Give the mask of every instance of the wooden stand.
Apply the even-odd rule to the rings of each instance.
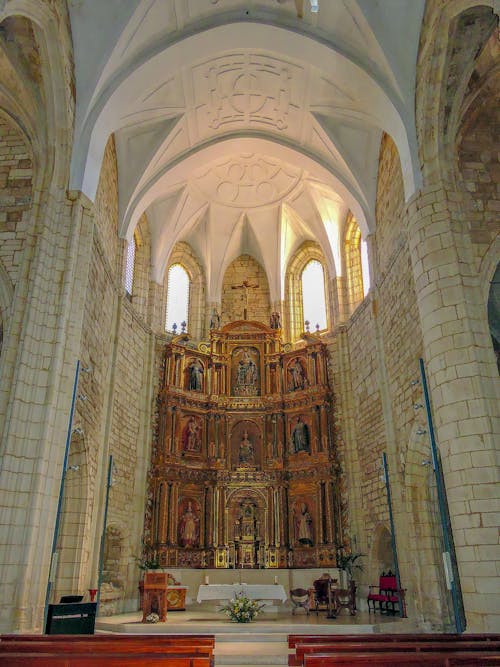
[[[168,604],[167,599],[168,577],[168,573],[150,572],[146,572],[144,580],[144,590],[143,613],[142,623],[145,623],[148,615],[152,613],[158,613],[161,622],[166,621]]]

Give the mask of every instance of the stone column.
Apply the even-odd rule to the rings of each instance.
[[[495,563],[498,559],[498,516],[493,511],[500,495],[498,480],[498,444],[500,440],[500,423],[498,409],[500,402],[499,379],[491,344],[484,300],[473,264],[470,238],[466,224],[462,219],[462,195],[439,183],[414,195],[408,206],[408,236],[424,343],[426,371],[430,391],[437,443],[440,450],[465,608],[469,630],[480,632],[494,631],[499,622],[499,612]]]

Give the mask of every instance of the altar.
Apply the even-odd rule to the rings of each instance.
[[[259,600],[278,600],[284,603],[287,599],[287,595],[283,586],[278,584],[243,584],[236,583],[234,584],[222,584],[200,585],[198,590],[197,601],[199,603],[209,600],[229,600],[240,594],[244,595],[250,599]]]

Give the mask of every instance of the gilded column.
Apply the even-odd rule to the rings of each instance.
[[[318,453],[319,452],[323,451],[322,426],[321,421],[320,410],[320,406],[315,406],[314,409],[315,416],[315,420],[316,424],[315,425],[317,437],[316,437]]]
[[[156,538],[152,541],[157,541],[162,544],[166,543],[168,534],[168,515],[169,503],[168,505],[169,497],[169,484],[163,481],[160,485],[158,503],[159,519],[158,526],[158,530],[156,534]]]
[[[283,540],[281,521],[280,495],[280,489],[273,488],[274,500],[275,524],[275,544],[278,548],[282,544]]]
[[[177,425],[176,422],[176,407],[172,405],[171,409],[171,423],[170,442],[170,446],[169,450],[171,454],[175,453],[175,439]]]
[[[323,483],[319,481],[316,492],[318,501],[317,505],[318,507],[318,519],[317,542],[319,544],[324,544],[325,540],[324,535],[324,523],[325,523],[324,519],[325,513],[323,487]]]
[[[319,406],[320,412],[321,434],[321,447],[323,451],[328,451],[329,447],[328,436],[328,429],[327,404],[324,403]]]
[[[213,523],[213,527],[212,542],[215,547],[219,546],[218,532],[219,518],[219,499],[220,491],[218,487],[216,487],[212,496],[213,508],[212,507]]]
[[[171,495],[169,516],[170,528],[170,543],[174,545],[177,544],[177,516],[178,494],[178,482],[173,482],[171,489]]]

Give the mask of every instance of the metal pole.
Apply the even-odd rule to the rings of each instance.
[[[48,609],[52,587],[56,574],[58,558],[57,546],[61,517],[64,493],[65,478],[67,469],[72,431],[72,426],[80,368],[80,359],[77,362],[74,381],[72,399],[66,441],[59,494],[53,537],[51,556],[51,560],[44,608],[43,631],[46,632],[46,628]]]
[[[423,359],[420,357],[419,361],[428,425],[433,469],[435,474],[440,520],[443,534],[444,550],[442,554],[447,586],[451,593],[456,630],[459,634],[466,630],[466,621],[463,606],[458,570],[456,563],[456,555],[451,530],[445,486],[439,454],[435,438],[425,369]]]
[[[382,452],[382,461],[385,485],[386,487],[387,499],[391,532],[391,541],[393,556],[397,586],[398,588],[397,593],[399,601],[399,616],[406,619],[406,607],[401,585],[399,566],[397,552],[395,536],[395,530],[393,516],[391,492],[390,487],[386,452]]]
[[[101,537],[99,559],[97,588],[96,607],[96,617],[97,617],[99,608],[102,576],[104,557],[104,550],[106,535],[106,531],[109,497],[109,492],[112,485],[113,461],[113,456],[109,455],[109,462],[107,480],[103,525],[103,528]]]

